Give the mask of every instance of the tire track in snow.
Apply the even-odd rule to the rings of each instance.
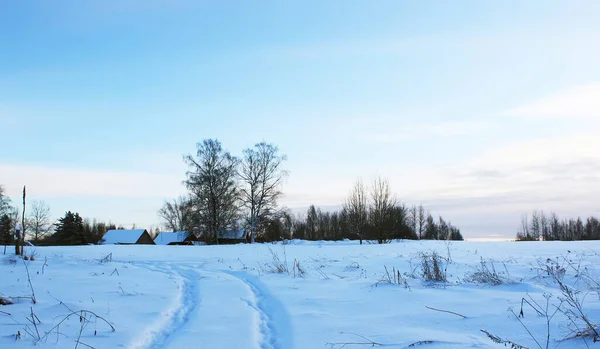
[[[160,321],[154,326],[146,330],[141,339],[134,344],[132,348],[158,349],[162,349],[168,346],[168,345],[178,333],[182,331],[193,316],[197,309],[200,303],[199,290],[199,275],[190,268],[180,267],[175,266],[135,263],[150,270],[161,272],[170,275],[174,274],[179,278],[180,284],[180,289],[175,306],[164,311],[160,315],[164,320]]]
[[[245,285],[251,291],[252,299],[242,299],[253,309],[258,313],[260,321],[258,328],[262,338],[259,348],[264,349],[293,349],[293,339],[292,328],[289,316],[283,304],[261,283],[257,277],[241,272],[223,271],[227,274],[233,277]]]

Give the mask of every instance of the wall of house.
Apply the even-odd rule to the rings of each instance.
[[[155,243],[151,237],[148,233],[144,233],[137,241],[136,244],[148,244],[155,245]]]

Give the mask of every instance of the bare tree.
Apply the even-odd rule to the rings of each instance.
[[[539,240],[542,233],[541,219],[539,214],[537,210],[532,213],[530,225],[530,230],[532,237],[532,239],[537,240]]]
[[[7,214],[8,214],[11,209],[10,200],[5,194],[5,190],[3,186],[1,184],[0,186],[0,215]]]
[[[284,239],[291,239],[294,227],[294,218],[289,211],[284,210],[281,217],[283,228],[285,234]]]
[[[239,173],[240,178],[244,184],[241,191],[241,198],[243,205],[249,210],[248,222],[250,226],[250,234],[251,242],[254,242],[257,228],[264,222],[271,219],[277,210],[277,201],[282,194],[281,188],[284,179],[288,173],[282,168],[283,164],[288,158],[284,155],[280,155],[278,149],[275,145],[261,142],[250,148],[244,150]]]
[[[190,168],[185,183],[190,191],[193,208],[194,229],[204,234],[206,242],[215,241],[218,245],[220,232],[234,224],[239,217],[239,193],[236,178],[238,160],[223,149],[221,144],[218,140],[208,139],[197,145],[197,151],[195,156],[191,155],[184,156],[184,160]]]
[[[386,243],[390,241],[388,228],[390,223],[393,210],[396,206],[396,201],[392,196],[389,185],[389,181],[380,177],[375,179],[371,188],[371,198],[372,204],[370,208],[371,223],[377,235],[378,243]]]
[[[521,218],[521,231],[517,233],[517,239],[520,240],[532,240],[531,235],[529,229],[530,228],[527,215],[523,215]]]
[[[26,224],[29,230],[31,235],[33,235],[35,241],[37,241],[43,237],[51,231],[54,223],[50,219],[50,209],[48,205],[43,201],[36,201],[38,200],[32,202],[29,216],[26,221]]]
[[[548,217],[545,215],[543,211],[541,211],[540,214],[540,233],[543,240],[546,241],[548,240],[548,234],[550,229]]]
[[[164,224],[168,230],[175,232],[181,232],[185,231],[190,232],[192,228],[192,212],[193,214],[191,200],[185,197],[181,196],[180,197],[171,201],[165,201],[164,205],[158,212],[159,217],[163,220]]]
[[[414,205],[409,208],[407,212],[408,213],[407,220],[407,224],[412,231],[416,236],[418,236],[417,219],[418,215],[417,214],[417,209],[416,205]]]
[[[362,245],[362,239],[364,235],[364,231],[368,221],[367,200],[365,188],[361,180],[357,180],[346,201],[343,209],[347,215],[349,226],[353,233],[358,234]]]
[[[428,215],[422,205],[421,204],[418,208],[417,222],[418,234],[419,239],[422,239],[424,234],[427,223],[427,217]]]

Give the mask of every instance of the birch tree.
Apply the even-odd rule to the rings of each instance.
[[[250,148],[244,150],[239,171],[239,176],[243,184],[241,191],[241,200],[244,206],[248,211],[248,215],[247,219],[250,226],[250,238],[252,243],[255,241],[256,231],[261,228],[263,223],[272,219],[277,212],[277,202],[282,194],[282,186],[287,173],[283,168],[283,164],[288,158],[284,155],[280,155],[279,150],[275,145],[262,142]]]
[[[390,242],[389,233],[388,229],[393,210],[396,206],[396,201],[392,196],[389,185],[389,181],[380,177],[375,179],[371,188],[371,201],[372,203],[370,209],[371,223],[377,237],[378,243],[386,243]]]
[[[188,155],[183,158],[188,165],[189,169],[185,183],[190,192],[193,213],[194,231],[203,233],[206,241],[219,243],[219,233],[225,229],[234,225],[239,217],[239,193],[236,175],[237,171],[238,159],[223,149],[222,145],[218,140],[206,139],[202,143],[198,143],[196,155]]]
[[[354,233],[358,234],[362,245],[362,240],[364,236],[366,226],[368,222],[368,213],[367,200],[365,188],[361,180],[357,180],[348,197],[343,206],[343,210],[346,214],[348,222],[349,228]]]
[[[27,227],[34,239],[36,241],[48,234],[53,228],[53,223],[50,218],[50,207],[43,201],[33,201],[31,205],[30,213],[26,223]]]
[[[190,199],[182,196],[171,201],[165,201],[164,205],[158,212],[159,217],[162,219],[166,229],[175,232],[182,232],[184,231],[191,232],[192,228],[192,204]]]

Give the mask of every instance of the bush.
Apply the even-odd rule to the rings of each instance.
[[[432,282],[447,282],[447,266],[449,262],[449,258],[444,257],[440,256],[437,252],[425,253],[421,252],[419,256],[421,260],[421,266],[422,276],[425,281]]]

